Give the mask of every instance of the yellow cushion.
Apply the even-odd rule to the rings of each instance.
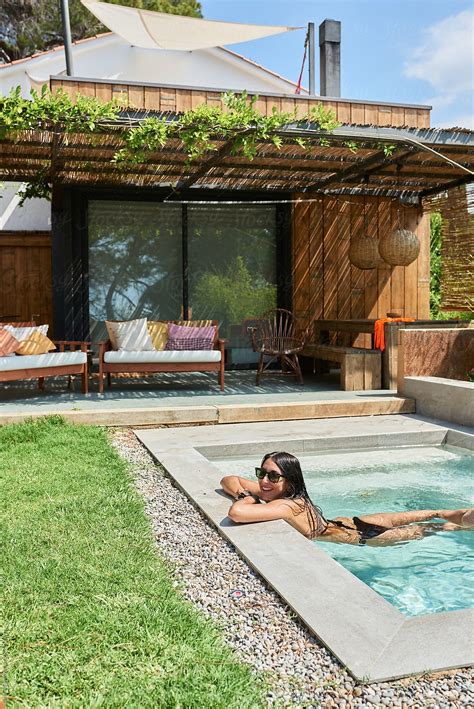
[[[168,325],[166,322],[154,321],[148,321],[147,326],[148,331],[152,340],[155,350],[160,351],[164,351],[168,338]]]
[[[15,353],[18,355],[33,355],[44,354],[57,348],[54,344],[47,336],[42,334],[39,330],[35,330],[27,339],[21,341],[20,346]]]

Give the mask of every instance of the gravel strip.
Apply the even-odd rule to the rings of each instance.
[[[267,696],[268,706],[301,707],[355,707],[410,707],[434,709],[474,707],[474,676],[470,668],[402,680],[359,686],[337,661],[302,625],[296,616],[281,600],[248,566],[173,484],[130,430],[117,429],[112,432],[112,442],[119,454],[130,463],[136,486],[144,498],[159,553],[176,568],[176,586],[195,607],[216,622],[228,643],[235,650],[239,657],[265,676],[271,689]]]

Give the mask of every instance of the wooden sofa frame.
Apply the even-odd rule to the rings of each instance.
[[[88,394],[88,365],[87,360],[84,364],[80,364],[18,369],[10,371],[0,371],[0,381],[11,381],[25,379],[38,379],[38,388],[44,391],[44,378],[50,376],[81,375],[82,381],[82,393]],[[52,340],[60,353],[69,350],[73,351],[79,348],[82,352],[87,352],[90,343],[83,341]],[[14,327],[36,327],[36,322],[20,322],[2,323],[2,326],[7,325],[11,325]]]
[[[221,351],[221,358],[219,362],[192,362],[188,363],[184,362],[174,363],[169,362],[163,363],[156,362],[150,363],[145,362],[137,363],[111,363],[105,362],[104,357],[105,353],[113,349],[110,340],[102,341],[98,343],[99,349],[99,393],[104,393],[104,380],[107,376],[107,384],[111,388],[111,375],[119,373],[139,373],[143,374],[173,372],[218,372],[218,382],[222,391],[224,390],[225,344],[227,340],[218,338],[218,328],[219,324],[217,320],[213,320],[211,324],[216,327],[213,349]],[[164,320],[159,322],[175,324],[184,321]]]

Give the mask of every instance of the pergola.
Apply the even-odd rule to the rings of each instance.
[[[269,139],[259,141],[254,159],[232,154],[234,141],[215,137],[212,142],[213,148],[197,161],[190,161],[179,137],[169,139],[163,148],[148,155],[146,162],[139,164],[126,163],[119,166],[113,162],[114,155],[124,145],[122,136],[123,128],[139,124],[146,116],[157,115],[172,121],[173,115],[140,111],[132,113],[124,113],[113,123],[103,122],[98,133],[64,133],[60,127],[26,131],[0,140],[0,179],[17,181],[34,179],[40,173],[51,184],[149,187],[170,186],[170,199],[182,189],[193,187],[233,190],[248,190],[265,192],[286,191],[303,195],[354,194],[394,198],[399,197],[408,204],[420,204],[422,198],[474,181],[474,132],[463,129],[382,128],[351,125],[344,125],[329,133],[309,123],[290,124],[275,132],[281,142],[279,148]],[[303,146],[296,143],[297,138],[305,141]]]

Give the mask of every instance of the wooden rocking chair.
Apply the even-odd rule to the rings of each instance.
[[[303,331],[297,329],[294,316],[290,311],[283,309],[275,309],[267,313],[255,322],[254,326],[247,328],[251,338],[253,351],[260,353],[260,358],[256,378],[256,384],[259,385],[262,375],[271,374],[296,377],[302,385],[303,379],[297,354],[303,350],[308,336],[309,328]],[[269,367],[274,361],[280,361],[281,370],[269,370]],[[270,359],[265,361],[266,356]]]

